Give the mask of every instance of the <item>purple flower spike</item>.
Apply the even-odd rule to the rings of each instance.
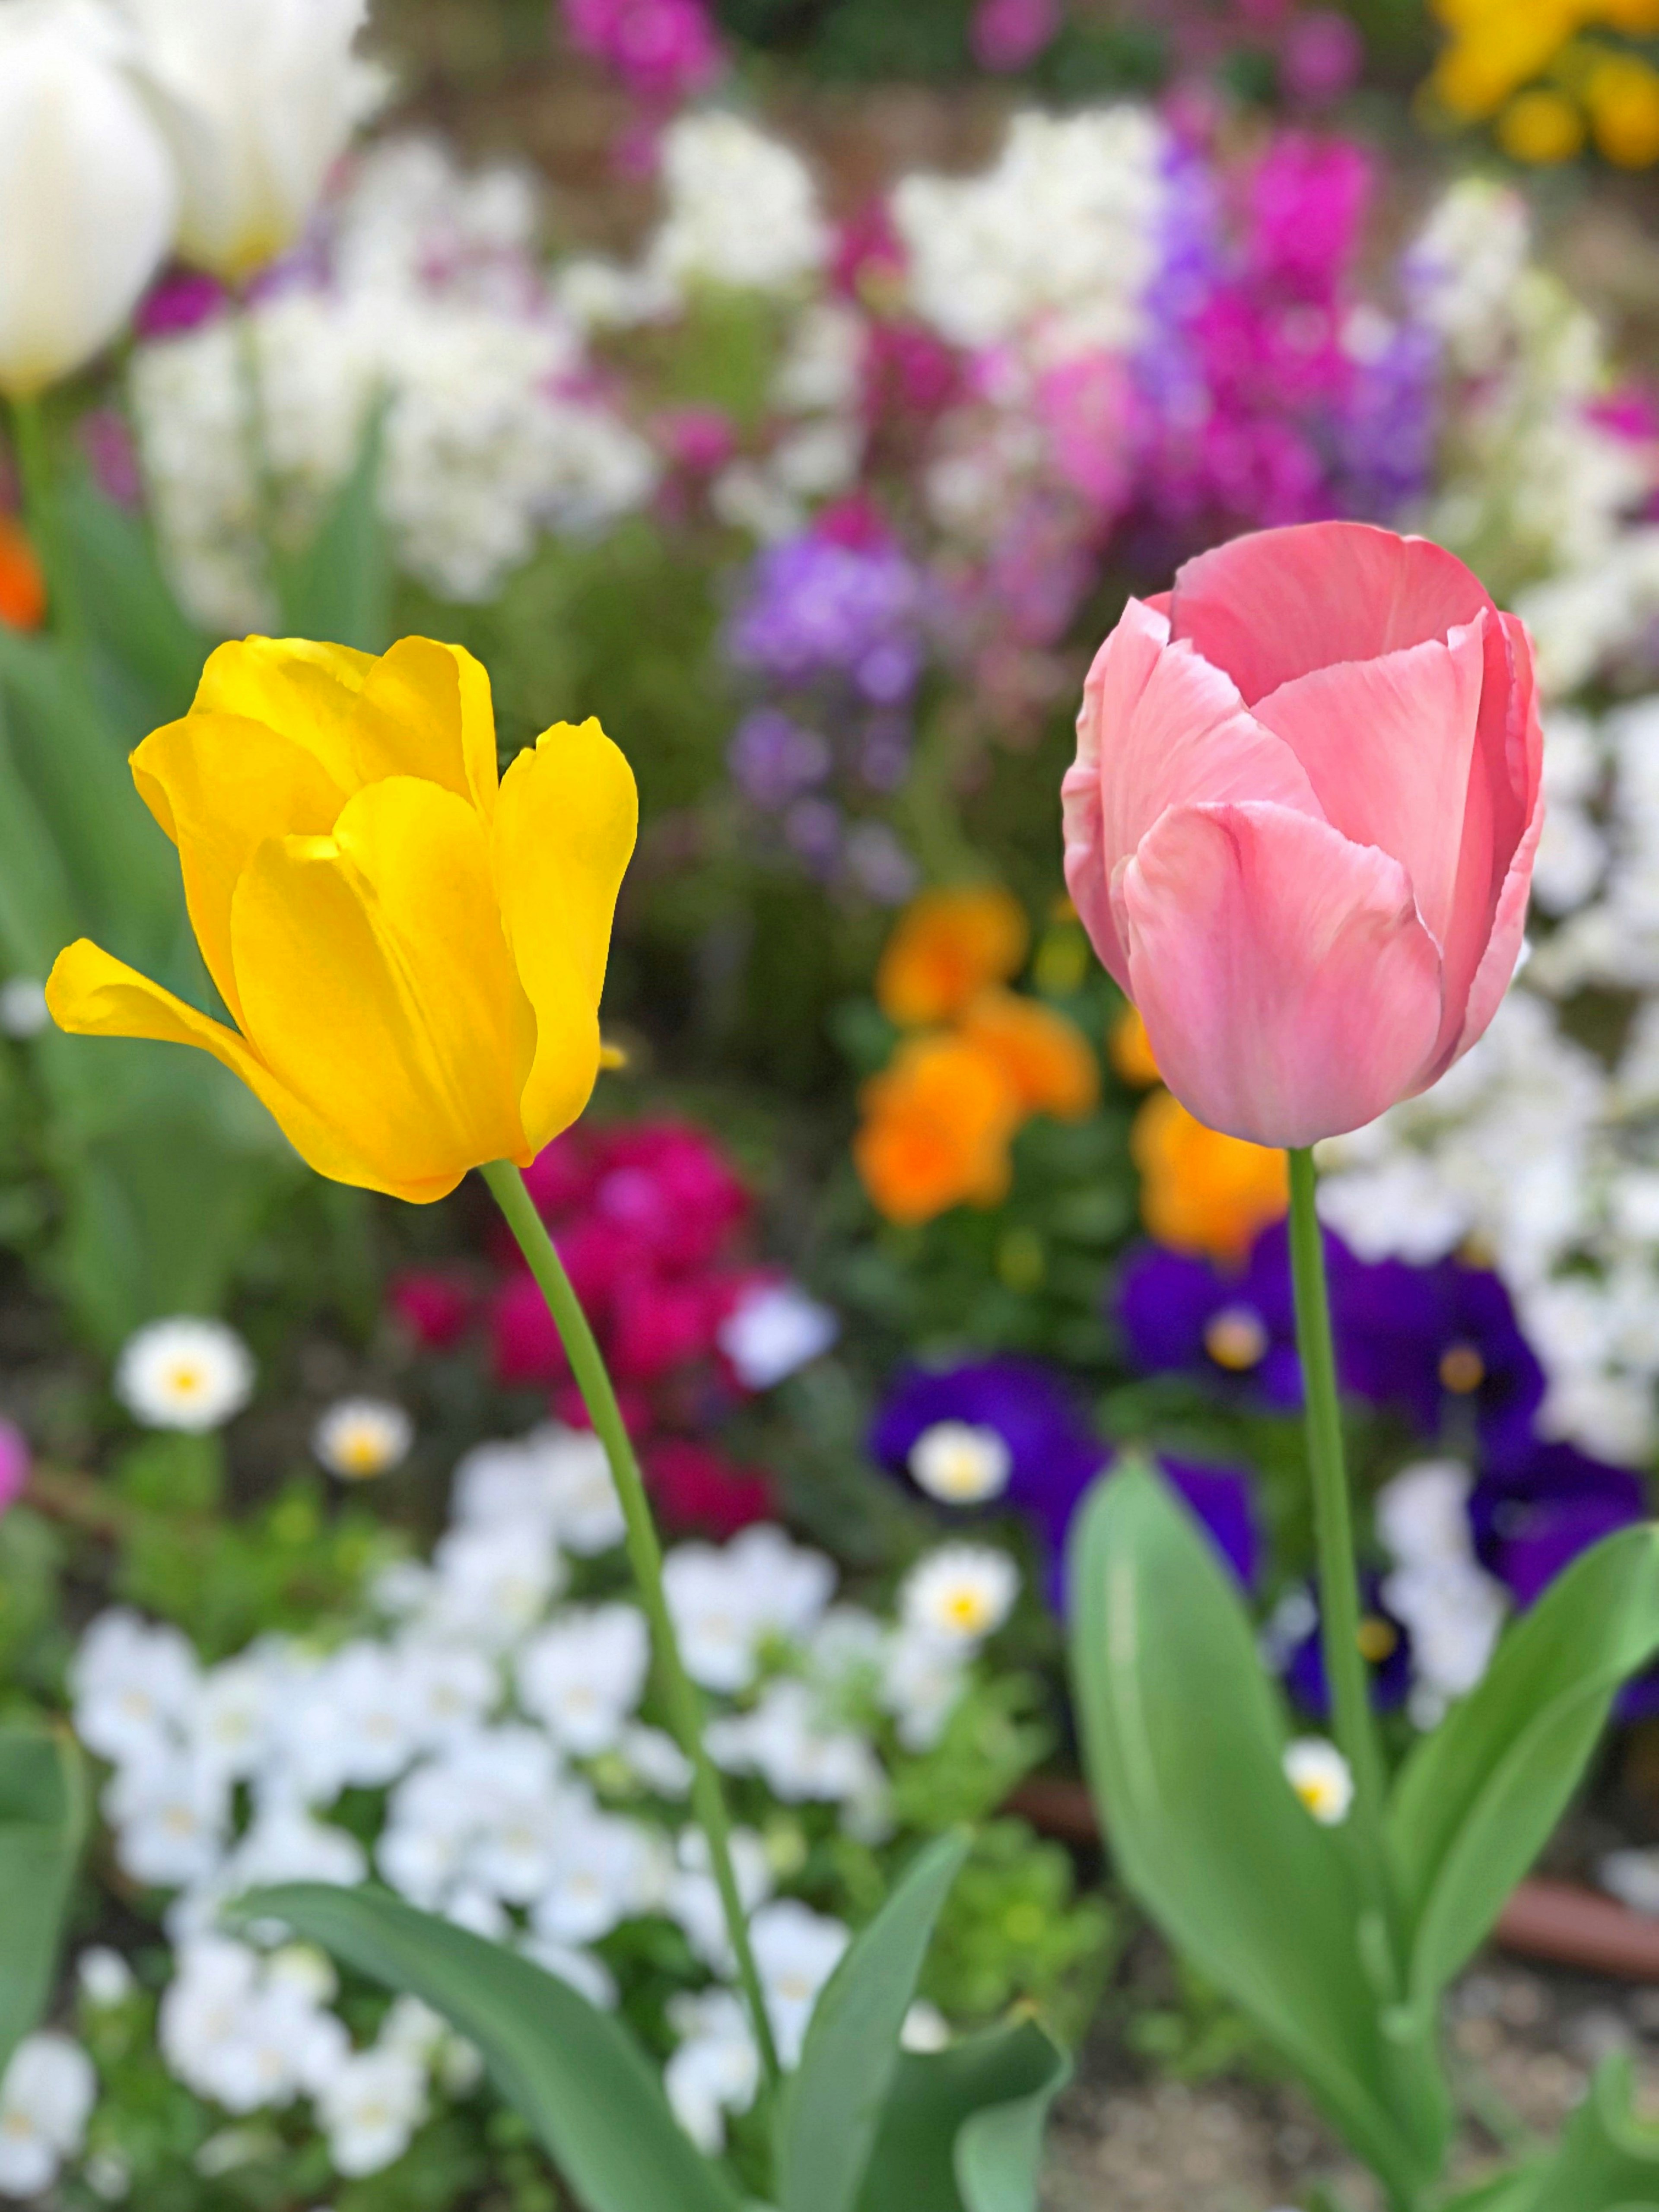
[[[775,708],[759,708],[746,716],[734,732],[728,750],[728,763],[735,783],[753,805],[766,811],[778,811],[826,779],[833,762],[827,740]]]
[[[733,661],[779,681],[800,684],[830,675],[840,675],[872,703],[889,708],[907,700],[921,674],[920,582],[910,563],[891,545],[852,546],[811,532],[764,550],[754,565],[748,597],[732,623],[727,641]]]

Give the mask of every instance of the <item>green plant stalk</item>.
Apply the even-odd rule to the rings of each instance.
[[[257,333],[247,297],[238,295],[232,313],[238,377],[241,392],[240,424],[244,454],[253,488],[255,530],[264,574],[262,580],[275,592],[280,575],[276,526],[277,489],[270,451]]]
[[[1360,1595],[1322,1237],[1316,1208],[1316,1170],[1310,1148],[1288,1152],[1291,1202],[1290,1239],[1298,1352],[1304,1381],[1309,1461],[1315,1512],[1323,1658],[1338,1745],[1353,1773],[1354,1799],[1351,1817],[1370,1905],[1389,1933],[1395,1921],[1383,1836],[1383,1768],[1360,1640]]]
[[[14,447],[17,461],[25,518],[47,581],[50,617],[59,635],[74,648],[80,645],[84,629],[57,499],[52,461],[42,404],[37,395],[14,399],[11,409]]]
[[[694,1770],[693,1806],[709,1848],[710,1860],[769,2087],[775,2092],[781,2087],[781,2072],[731,1856],[731,1828],[720,1781],[703,1742],[702,1698],[686,1672],[664,1590],[661,1549],[641,1476],[599,1348],[550,1237],[515,1166],[498,1161],[480,1170],[545,1299],[596,1432],[605,1445],[625,1521],[627,1553],[651,1630],[653,1649],[665,1686],[673,1733]]]

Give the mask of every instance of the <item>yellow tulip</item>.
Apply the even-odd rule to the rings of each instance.
[[[325,1176],[425,1203],[447,1194],[471,1168],[503,1158],[524,1164],[584,1109],[601,1063],[599,1013],[616,896],[635,839],[638,800],[629,766],[595,720],[552,726],[500,777],[488,676],[464,649],[409,637],[380,657],[307,641],[251,638],[211,654],[189,714],[147,737],[131,760],[139,793],[179,852],[189,915],[208,970],[237,1027],[213,1020],[83,939],[60,953],[46,988],[52,1016],[68,1031],[175,1041],[211,1052],[262,1100],[306,1162]]]

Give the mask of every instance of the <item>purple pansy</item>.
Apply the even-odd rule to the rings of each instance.
[[[1272,1406],[1291,1410],[1302,1402],[1285,1229],[1277,1223],[1261,1234],[1242,1273],[1226,1272],[1203,1257],[1178,1254],[1157,1246],[1143,1247],[1126,1261],[1118,1284],[1117,1317],[1135,1363],[1147,1371],[1188,1370],[1246,1383]]]
[[[1607,1535],[1644,1519],[1647,1509],[1644,1481],[1632,1470],[1599,1461],[1564,1443],[1537,1443],[1500,1468],[1486,1468],[1470,1495],[1468,1510],[1478,1556],[1485,1566],[1507,1585],[1519,1607],[1527,1607],[1579,1553]]]
[[[1382,1601],[1380,1577],[1369,1571],[1362,1576],[1360,1641],[1369,1668],[1372,1701],[1379,1710],[1392,1711],[1402,1705],[1409,1692],[1412,1675],[1411,1641],[1406,1626]],[[1330,1705],[1322,1644],[1322,1626],[1316,1586],[1310,1581],[1296,1595],[1300,1620],[1280,1662],[1285,1685],[1298,1705],[1316,1719],[1328,1718]],[[1280,1618],[1288,1609],[1281,1604]]]
[[[1218,1551],[1247,1592],[1255,1589],[1260,1565],[1261,1535],[1255,1507],[1254,1485],[1250,1475],[1242,1469],[1174,1459],[1159,1455],[1158,1467],[1203,1526]]]

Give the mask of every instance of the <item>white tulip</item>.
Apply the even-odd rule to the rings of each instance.
[[[177,243],[181,256],[229,283],[244,279],[295,242],[302,232],[328,173],[368,101],[374,76],[349,52],[365,15],[366,0],[116,0],[141,40],[145,65],[161,95],[159,112],[173,143],[184,192]]]
[[[86,0],[0,0],[0,386],[13,398],[27,398],[82,365],[119,331],[169,246],[178,200],[173,164],[150,113],[123,69],[129,45],[121,26]]]

